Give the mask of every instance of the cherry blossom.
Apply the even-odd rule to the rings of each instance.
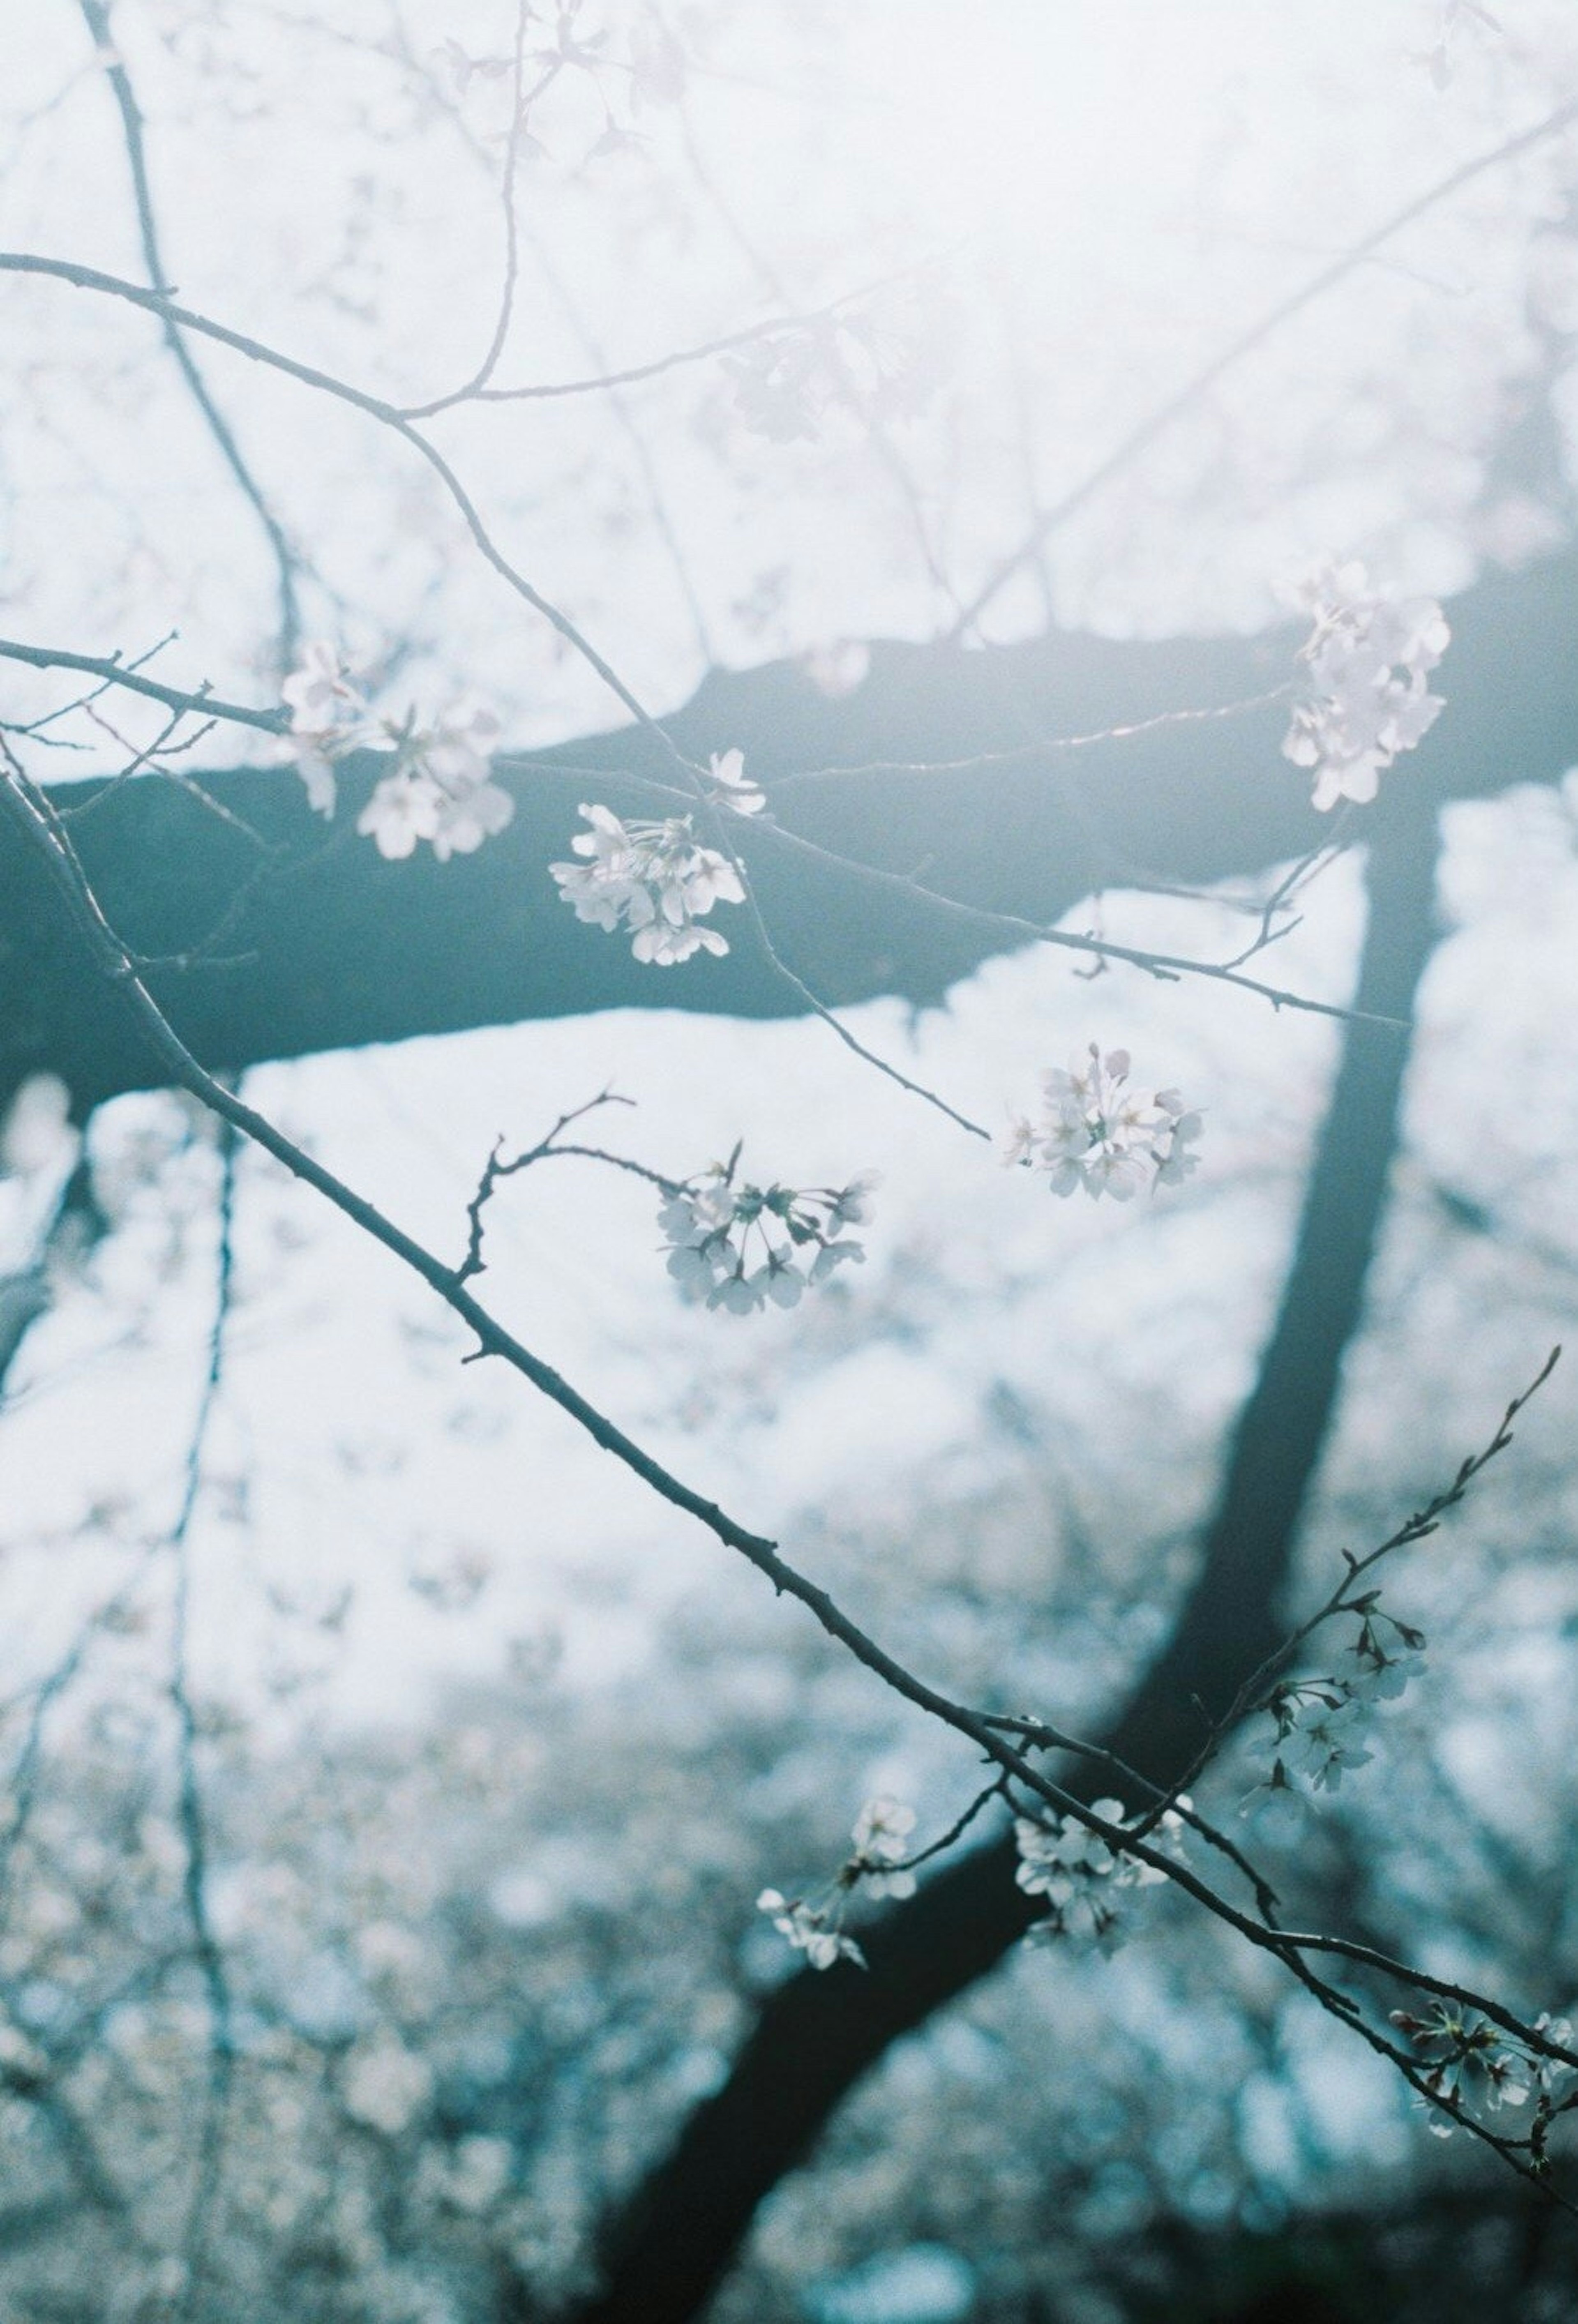
[[[548,866],[565,901],[573,905],[578,918],[614,932],[623,921],[632,932],[635,958],[664,966],[684,961],[701,949],[720,956],[730,949],[722,933],[698,924],[717,901],[743,902],[745,894],[738,874],[725,856],[698,842],[691,816],[627,824],[605,807],[583,805],[579,811],[593,828],[570,841],[583,862],[560,862]]]
[[[797,1949],[806,1953],[808,1966],[820,1971],[833,1968],[842,1958],[863,1968],[867,1965],[860,1945],[837,1928],[831,1908],[813,1906],[801,1900],[789,1901],[776,1888],[764,1888],[757,1899],[757,1909],[772,1916],[775,1928]]]
[[[1356,1636],[1335,1654],[1327,1674],[1278,1683],[1267,1704],[1275,1729],[1250,1748],[1267,1772],[1243,1804],[1243,1813],[1254,1815],[1261,1829],[1288,1835],[1302,1821],[1304,1803],[1312,1794],[1339,1789],[1343,1772],[1370,1763],[1374,1756],[1364,1742],[1378,1703],[1400,1697],[1409,1681],[1423,1669],[1423,1635],[1366,1602]]]
[[[1057,1067],[1042,1074],[1043,1102],[1040,1120],[1015,1117],[999,1149],[1004,1166],[1022,1165],[1047,1172],[1052,1192],[1064,1197],[1081,1188],[1094,1199],[1107,1192],[1119,1201],[1127,1201],[1149,1185],[1180,1183],[1198,1164],[1189,1144],[1201,1133],[1202,1115],[1188,1109],[1177,1090],[1162,1090],[1148,1100],[1125,1091],[1130,1065],[1127,1050],[1103,1052],[1092,1042],[1084,1060],[1075,1059],[1067,1071]]]
[[[398,771],[380,780],[357,820],[357,833],[374,839],[380,853],[389,861],[411,857],[420,841],[435,838],[442,801],[436,787],[416,774]]]
[[[1477,2010],[1441,2001],[1424,2018],[1402,2009],[1390,2012],[1390,2020],[1414,2046],[1425,2066],[1422,2080],[1429,2096],[1458,2107],[1474,2105],[1490,2113],[1523,2107],[1537,2093],[1543,2109],[1572,2077],[1574,2069],[1509,2035]],[[1572,2045],[1574,2032],[1569,2020],[1541,2013],[1532,2031],[1564,2048]],[[1429,2126],[1438,2136],[1450,2137],[1453,2126],[1450,2115],[1431,2107]]]
[[[1306,690],[1295,707],[1282,752],[1297,765],[1316,770],[1313,806],[1325,813],[1343,797],[1361,804],[1374,800],[1380,776],[1398,753],[1417,746],[1444,707],[1443,698],[1426,691],[1426,676],[1440,661],[1451,635],[1438,603],[1425,597],[1392,603],[1371,593],[1362,564],[1322,567],[1299,594],[1315,616],[1315,627],[1299,657],[1308,671]]]
[[[669,1245],[668,1269],[686,1296],[715,1309],[746,1314],[767,1305],[793,1306],[808,1286],[823,1282],[844,1261],[863,1261],[863,1246],[839,1230],[867,1218],[875,1174],[863,1174],[841,1188],[796,1189],[775,1184],[765,1188],[735,1179],[741,1148],[737,1147],[727,1163],[715,1165],[668,1196],[659,1213],[660,1222]]]
[[[1393,1622],[1389,1617],[1380,1617],[1397,1635],[1392,1640],[1384,1640],[1375,1617],[1367,1615],[1354,1641],[1341,1650],[1333,1664],[1333,1674],[1347,1699],[1365,1704],[1400,1698],[1408,1682],[1424,1671],[1423,1634]]]
[[[1370,1724],[1367,1707],[1356,1700],[1345,1697],[1334,1702],[1308,1704],[1279,1740],[1277,1755],[1290,1778],[1306,1781],[1314,1790],[1338,1790],[1343,1770],[1369,1764],[1374,1756],[1362,1740]]]
[[[394,751],[394,770],[380,782],[358,821],[358,831],[373,837],[385,857],[408,857],[420,839],[429,842],[438,861],[473,851],[508,825],[513,815],[513,799],[491,779],[486,747],[497,738],[498,727],[494,713],[479,706],[463,705],[444,713],[430,727],[418,724],[414,713],[400,726],[385,721],[380,733]]]
[[[714,788],[714,804],[725,806],[744,816],[761,813],[767,803],[761,788],[744,772],[743,753],[739,748],[733,748],[722,753],[711,754],[707,778]]]
[[[757,1900],[758,1910],[772,1915],[775,1926],[796,1949],[805,1952],[810,1968],[826,1970],[843,1959],[867,1966],[860,1945],[843,1932],[844,1914],[853,1893],[858,1889],[872,1899],[904,1899],[915,1894],[915,1876],[902,1862],[917,1820],[914,1809],[888,1795],[879,1795],[865,1802],[851,1831],[855,1851],[814,1899],[788,1900],[777,1888],[763,1889]]]
[[[847,1869],[860,1878],[868,1896],[902,1899],[914,1894],[916,1886],[914,1872],[899,1867],[909,1850],[909,1838],[917,1821],[916,1810],[885,1794],[866,1802],[852,1831],[856,1854]]]
[[[294,733],[324,734],[360,719],[365,709],[365,698],[350,682],[336,649],[329,642],[318,641],[303,645],[300,667],[283,680],[281,690],[284,701],[292,711],[291,730]],[[347,707],[354,714],[351,722],[344,715]]]
[[[491,709],[475,702],[457,704],[427,724],[412,709],[401,721],[374,714],[365,694],[352,682],[335,647],[320,641],[304,647],[300,665],[284,681],[281,691],[291,712],[291,746],[313,809],[331,816],[337,800],[334,761],[358,749],[393,754],[357,821],[357,829],[390,861],[409,857],[421,841],[429,842],[438,861],[474,851],[511,822],[514,801],[492,780],[488,753],[498,739],[499,723]]]
[[[1167,1878],[1164,1869],[1119,1851],[1075,1819],[1049,1815],[1016,1818],[1017,1884],[1026,1894],[1047,1897],[1048,1914],[1028,1932],[1028,1941],[1046,1943],[1062,1936],[1091,1940],[1103,1951],[1116,1950],[1127,1933],[1121,1891],[1151,1886]],[[1170,1808],[1158,1820],[1151,1843],[1174,1857],[1180,1856],[1184,1819]],[[1112,1797],[1094,1801],[1090,1812],[1110,1825],[1121,1826],[1130,1820],[1123,1803]]]
[[[368,713],[365,698],[351,682],[334,645],[318,640],[303,645],[300,666],[285,678],[280,690],[291,713],[291,748],[313,811],[331,817],[337,803],[337,782],[331,761],[359,742]]]

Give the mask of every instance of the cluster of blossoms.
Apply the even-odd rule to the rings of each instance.
[[[330,644],[316,642],[304,647],[300,666],[283,681],[282,696],[291,713],[291,744],[313,810],[332,816],[337,798],[335,762],[358,749],[392,752],[393,764],[378,783],[357,821],[358,833],[374,839],[381,854],[391,860],[409,857],[424,840],[440,861],[472,852],[505,827],[514,813],[512,798],[490,780],[489,752],[500,731],[493,711],[477,705],[457,705],[426,725],[411,711],[402,721],[376,715]]]
[[[915,1810],[884,1794],[866,1802],[852,1831],[855,1853],[844,1862],[820,1902],[788,1899],[776,1888],[763,1889],[757,1901],[758,1910],[771,1915],[775,1927],[797,1950],[803,1951],[811,1969],[827,1969],[842,1959],[867,1966],[860,1945],[842,1931],[844,1910],[851,1894],[862,1886],[869,1897],[903,1899],[915,1894],[915,1874],[904,1863],[916,1819]]]
[[[1577,2070],[1513,2038],[1475,2011],[1440,2002],[1425,2019],[1400,2009],[1390,2014],[1391,2021],[1413,2044],[1426,2068],[1421,2078],[1430,2096],[1457,2106],[1477,2105],[1490,2112],[1524,2106],[1536,2094],[1545,2109]],[[1535,2023],[1533,2033],[1565,2049],[1573,2046],[1572,2022],[1543,2013]],[[1454,2126],[1450,2116],[1431,2107],[1429,2126],[1439,2137],[1450,2137]]]
[[[1377,1704],[1401,1696],[1408,1681],[1423,1670],[1424,1634],[1385,1615],[1371,1603],[1363,1609],[1359,1633],[1336,1656],[1331,1672],[1322,1676],[1278,1683],[1266,1707],[1274,1720],[1274,1733],[1252,1749],[1267,1771],[1244,1804],[1264,1829],[1291,1833],[1300,1828],[1310,1795],[1339,1789],[1344,1770],[1369,1764],[1373,1756],[1364,1741]]]
[[[625,822],[606,807],[583,805],[579,812],[592,828],[570,841],[579,862],[560,862],[549,865],[563,900],[573,905],[578,918],[612,932],[623,923],[632,932],[632,951],[636,959],[662,965],[681,963],[700,949],[719,956],[730,949],[722,933],[700,924],[716,902],[743,903],[744,891],[737,871],[724,854],[698,841],[690,815],[653,822]],[[713,802],[744,816],[760,812],[766,802],[761,790],[744,773],[742,752],[733,750],[712,757],[708,775]]]
[[[1081,1187],[1094,1199],[1105,1192],[1126,1202],[1148,1185],[1179,1183],[1197,1167],[1197,1157],[1187,1149],[1203,1127],[1200,1113],[1187,1110],[1179,1092],[1168,1089],[1146,1099],[1125,1091],[1130,1060],[1124,1049],[1103,1053],[1092,1042],[1085,1060],[1075,1059],[1068,1070],[1055,1068],[1042,1074],[1043,1102],[1040,1120],[1015,1117],[999,1149],[1003,1162],[1047,1171],[1052,1192],[1065,1197]]]
[[[1314,615],[1315,627],[1299,657],[1308,672],[1306,689],[1294,710],[1282,752],[1297,766],[1316,770],[1312,805],[1324,813],[1343,797],[1361,804],[1375,799],[1380,775],[1399,752],[1417,745],[1444,705],[1426,688],[1426,675],[1439,663],[1451,635],[1438,603],[1424,597],[1393,604],[1370,593],[1362,565],[1324,566],[1306,585],[1299,596]]]
[[[1051,1816],[1042,1819],[1016,1818],[1015,1831],[1020,1861],[1015,1879],[1027,1894],[1047,1897],[1048,1911],[1028,1932],[1028,1941],[1048,1942],[1063,1937],[1091,1941],[1104,1953],[1114,1951],[1128,1933],[1122,1892],[1155,1885],[1167,1877],[1160,1868],[1118,1851],[1075,1820]],[[1158,1819],[1149,1840],[1171,1855],[1180,1857],[1184,1819],[1170,1809]],[[1121,1826],[1130,1820],[1123,1803],[1109,1798],[1094,1802],[1091,1812],[1111,1825]]]
[[[842,1230],[869,1219],[875,1174],[861,1174],[843,1187],[802,1189],[734,1182],[741,1148],[737,1146],[726,1164],[716,1164],[669,1196],[658,1214],[668,1245],[668,1269],[687,1298],[735,1314],[750,1314],[771,1303],[782,1307],[794,1306],[807,1287],[824,1281],[842,1261],[863,1261],[863,1246]]]

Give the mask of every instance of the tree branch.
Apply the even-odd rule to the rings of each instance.
[[[243,769],[195,780],[267,844],[269,857],[158,776],[55,791],[61,803],[104,802],[75,825],[86,868],[111,918],[141,957],[178,960],[225,927],[228,964],[152,971],[149,982],[184,1041],[210,1069],[474,1027],[635,1005],[764,1018],[799,1013],[805,1004],[738,923],[732,954],[660,973],[632,960],[627,945],[570,918],[546,874],[589,796],[629,815],[651,811],[642,784],[673,784],[676,761],[737,744],[766,789],[780,832],[737,835],[762,912],[807,986],[832,1008],[889,993],[929,1005],[988,956],[1020,945],[1102,886],[1198,887],[1301,858],[1331,834],[1279,752],[1285,712],[1268,699],[1232,718],[1177,722],[1177,705],[1234,705],[1273,689],[1292,671],[1297,636],[1125,642],[1065,635],[972,654],[944,645],[878,644],[865,684],[834,702],[791,663],[713,677],[659,734],[635,726],[500,760],[517,807],[512,826],[471,857],[387,863],[352,827],[378,762],[346,762],[340,822],[326,835],[289,767]],[[1578,758],[1578,660],[1569,650],[1578,556],[1571,552],[1518,574],[1488,576],[1449,607],[1454,635],[1439,675],[1448,708],[1364,815],[1367,834],[1453,798],[1558,779]],[[11,832],[1,835],[0,1104],[29,1073],[50,1069],[69,1083],[80,1111],[162,1071],[58,919],[35,857]],[[1067,750],[1064,739],[1137,724],[1145,729]],[[844,778],[774,786],[778,778],[841,766]],[[934,887],[958,907],[945,919],[916,887]]]

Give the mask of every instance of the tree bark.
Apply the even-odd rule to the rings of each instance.
[[[667,730],[692,758],[738,744],[785,830],[876,870],[914,874],[965,903],[1046,924],[1101,886],[1203,884],[1297,857],[1330,832],[1307,804],[1307,779],[1279,757],[1285,702],[1226,717],[1170,723],[1063,752],[1038,744],[1263,696],[1293,678],[1297,632],[1250,639],[1116,642],[1066,635],[987,651],[879,643],[865,683],[841,701],[825,699],[794,664],[711,678]],[[245,769],[198,779],[260,836],[264,852],[172,782],[60,787],[61,804],[93,807],[72,825],[96,890],[134,947],[161,958],[208,953],[149,978],[181,1035],[210,1069],[235,1072],[265,1059],[611,1007],[673,1007],[744,1017],[798,1014],[805,1003],[754,942],[743,912],[718,909],[734,949],[669,972],[634,963],[627,941],[578,923],[559,901],[545,865],[566,853],[582,798],[650,814],[626,777],[673,775],[658,739],[633,728],[511,760],[515,822],[470,858],[385,862],[353,826],[373,763],[350,766],[336,825],[326,833],[289,768]],[[1454,636],[1439,676],[1449,704],[1434,731],[1388,778],[1387,792],[1424,804],[1560,776],[1578,757],[1578,555],[1481,581],[1450,607]],[[927,1005],[983,960],[1022,937],[941,916],[920,899],[793,852],[770,829],[750,829],[743,845],[767,919],[787,960],[829,1005],[891,993]],[[28,1073],[59,1073],[83,1114],[102,1098],[159,1081],[159,1070],[120,1001],[83,961],[35,859],[0,835],[0,1105]],[[933,775],[878,771],[775,786],[827,764],[960,760],[1029,749],[1029,757]]]

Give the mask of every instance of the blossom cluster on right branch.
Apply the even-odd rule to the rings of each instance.
[[[1444,706],[1443,697],[1427,691],[1426,676],[1440,661],[1451,637],[1439,603],[1425,597],[1392,602],[1372,592],[1361,563],[1322,566],[1301,588],[1298,598],[1314,614],[1315,627],[1299,657],[1308,675],[1281,748],[1293,763],[1316,770],[1312,805],[1324,813],[1343,798],[1367,805],[1377,796],[1380,776],[1398,755],[1418,744]]]

